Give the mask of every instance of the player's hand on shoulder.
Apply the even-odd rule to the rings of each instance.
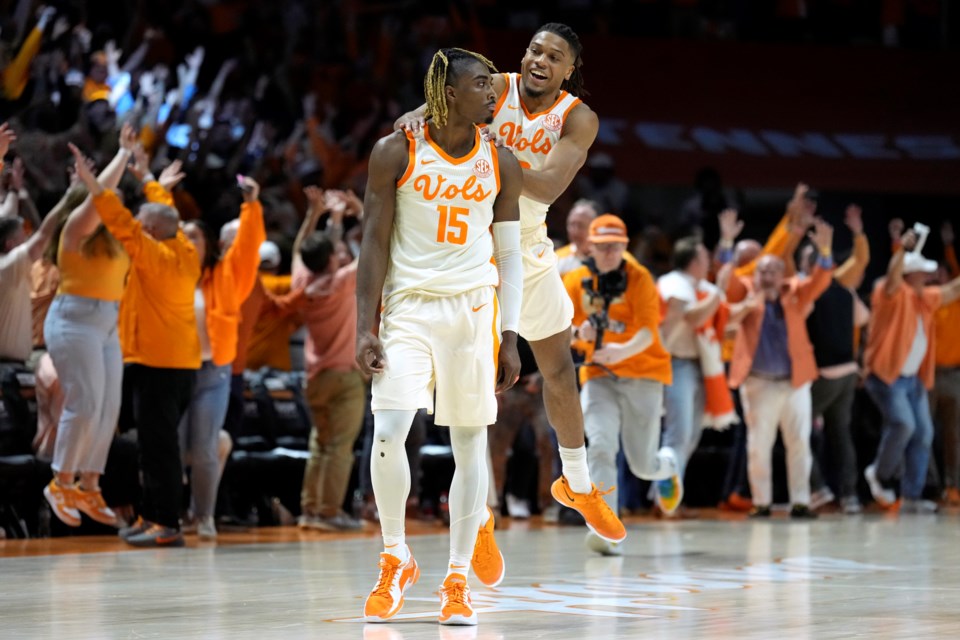
[[[512,154],[513,148],[506,143],[506,139],[502,137],[498,137],[495,132],[490,129],[488,125],[480,128],[480,134],[482,139],[486,142],[492,142],[499,149],[509,150]]]
[[[426,121],[424,116],[416,110],[401,115],[394,123],[394,129],[398,131],[408,130],[415,133],[422,129]]]

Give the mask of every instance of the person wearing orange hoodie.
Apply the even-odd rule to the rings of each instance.
[[[190,401],[201,361],[201,350],[194,309],[195,289],[202,272],[196,249],[179,227],[179,215],[173,207],[151,201],[141,206],[136,217],[124,206],[114,192],[104,189],[90,170],[82,153],[71,144],[77,174],[93,196],[93,204],[106,228],[123,246],[130,259],[131,266],[119,311],[119,334],[125,365],[124,377],[131,380],[133,415],[137,427],[139,455],[143,486],[142,515],[132,526],[121,529],[120,537],[133,546],[150,547],[184,546],[179,522],[182,493],[182,471],[177,426]]]
[[[629,240],[625,223],[613,214],[603,214],[589,225],[590,258],[588,262],[564,275],[564,284],[575,308],[573,320],[577,348],[584,351],[587,363],[579,370],[582,389],[580,397],[588,441],[587,454],[590,476],[608,489],[600,494],[614,514],[618,507],[616,458],[622,442],[624,455],[631,472],[639,478],[663,482],[657,493],[658,504],[665,513],[672,514],[682,501],[682,479],[678,474],[677,453],[668,447],[660,447],[663,386],[672,383],[671,359],[660,338],[660,299],[655,281],[647,269],[623,258]],[[588,548],[603,555],[621,555],[622,549],[591,531],[585,540]]]
[[[218,244],[200,219],[185,224],[184,232],[195,247],[202,266],[202,274],[196,286],[194,304],[202,357],[202,362],[190,404],[179,425],[181,449],[188,461],[191,472],[192,504],[199,537],[212,540],[217,534],[213,519],[220,474],[218,455],[219,433],[225,419],[229,400],[232,364],[236,356],[241,305],[253,289],[259,266],[259,247],[266,237],[261,204],[258,200],[259,186],[252,178],[243,178],[242,191],[244,200],[239,219],[226,224],[221,231]]]

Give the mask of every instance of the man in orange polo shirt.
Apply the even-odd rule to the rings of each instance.
[[[764,255],[757,264],[753,286],[758,295],[749,297],[732,317],[741,321],[735,342],[730,374],[730,387],[740,389],[747,431],[748,474],[755,507],[751,513],[755,517],[769,517],[772,500],[771,452],[780,426],[787,452],[787,465],[792,518],[812,518],[816,516],[809,508],[810,493],[809,478],[812,461],[809,443],[811,424],[811,383],[817,376],[817,367],[804,319],[810,306],[827,288],[831,282],[833,229],[829,224],[817,219],[813,239],[820,253],[817,265],[809,278],[785,278],[785,263],[778,256]]]
[[[564,283],[575,307],[573,324],[578,345],[585,353],[586,363],[580,370],[581,403],[589,446],[587,452],[590,476],[599,484],[608,488],[603,498],[615,513],[618,507],[616,458],[622,439],[625,457],[631,471],[640,478],[651,480],[670,480],[657,498],[666,513],[674,512],[682,498],[682,486],[673,449],[659,448],[663,385],[671,383],[670,355],[662,345],[659,338],[660,300],[655,281],[647,269],[622,258],[628,242],[626,226],[620,218],[605,213],[590,224],[588,239],[591,244],[589,262],[565,275]],[[591,532],[587,538],[587,547],[604,555],[621,554],[617,546]]]
[[[194,310],[195,288],[202,272],[196,249],[180,228],[178,210],[165,204],[149,202],[141,206],[136,217],[124,206],[113,191],[105,190],[97,181],[79,150],[72,146],[78,175],[93,197],[93,203],[103,223],[129,254],[131,266],[119,311],[119,334],[125,365],[124,375],[131,378],[133,412],[138,434],[138,444],[143,486],[142,516],[135,524],[120,531],[120,537],[133,546],[184,546],[179,522],[183,485],[178,433],[178,424],[190,401],[201,359],[201,350]]]
[[[882,434],[875,460],[865,469],[864,474],[875,500],[885,507],[894,504],[897,496],[890,485],[902,467],[900,483],[902,502],[901,513],[934,513],[938,509],[936,503],[922,499],[933,436],[933,427],[928,404],[928,390],[933,388],[937,334],[934,330],[934,314],[940,308],[951,304],[960,297],[960,276],[942,286],[925,286],[938,267],[936,262],[924,259],[921,253],[923,244],[912,229],[905,233],[890,262],[886,277],[877,281],[871,299],[872,313],[864,362],[870,374],[866,381],[866,390],[883,414]]]

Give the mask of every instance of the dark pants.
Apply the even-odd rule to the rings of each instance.
[[[156,368],[130,363],[123,374],[131,379],[131,397],[133,418],[137,428],[139,456],[143,487],[142,515],[145,520],[178,529],[183,487],[183,475],[179,448],[178,425],[191,399],[197,370]]]
[[[960,488],[960,367],[937,368],[934,389],[929,392],[930,407],[935,423],[935,436],[942,454],[942,488]]]
[[[858,468],[851,430],[852,409],[858,380],[858,374],[852,373],[841,378],[831,379],[820,377],[812,385],[812,416],[823,416],[824,432],[831,462],[831,468],[836,471],[836,483],[841,497],[857,496]],[[811,487],[815,490],[821,489],[827,481],[821,470],[819,456],[814,455],[811,475]]]

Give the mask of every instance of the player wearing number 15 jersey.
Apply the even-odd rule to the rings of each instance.
[[[417,409],[435,407],[435,423],[449,428],[456,469],[449,493],[451,528],[450,557],[446,579],[441,586],[441,624],[477,624],[466,582],[481,520],[487,515],[486,425],[496,422],[496,392],[509,388],[519,375],[519,358],[516,347],[523,282],[518,201],[522,185],[522,169],[511,153],[483,140],[476,125],[490,123],[496,102],[491,63],[480,55],[458,49],[443,49],[435,55],[424,83],[427,101],[433,120],[417,133],[396,132],[379,140],[371,156],[364,209],[364,231],[358,266],[357,360],[362,370],[373,376],[372,403],[375,425],[371,472],[384,543],[379,579],[365,602],[364,618],[372,623],[389,619],[401,609],[404,591],[416,581],[420,571],[405,542],[404,512],[410,481],[404,442]],[[377,305],[382,303],[379,337],[372,332]]]
[[[552,486],[552,495],[562,504],[579,511],[595,534],[615,544],[626,538],[626,530],[613,509],[604,502],[603,495],[591,481],[587,463],[583,420],[570,348],[573,307],[557,269],[557,260],[543,223],[550,205],[565,191],[584,162],[599,130],[598,116],[583,102],[582,45],[577,35],[567,24],[549,23],[539,28],[532,38],[521,61],[520,74],[494,74],[493,82],[498,98],[490,131],[514,151],[523,168],[523,187],[520,199],[521,223],[521,247],[524,275],[520,333],[529,343],[543,379],[543,397],[548,420],[557,433],[563,475]],[[430,114],[422,107],[401,117],[394,126],[418,132]],[[496,563],[497,554],[486,553],[480,544],[475,561],[484,564]],[[502,576],[502,569],[490,575]]]

